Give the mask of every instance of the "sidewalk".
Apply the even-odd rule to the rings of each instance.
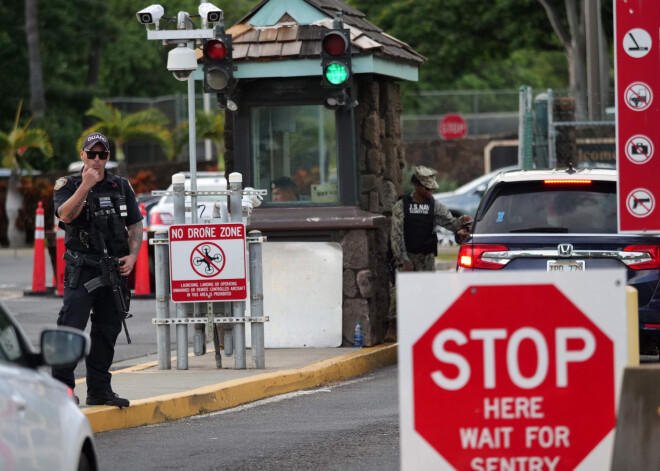
[[[234,407],[250,402],[294,391],[317,387],[328,383],[360,375],[397,362],[397,343],[391,343],[358,350],[351,348],[283,349],[266,349],[265,354],[266,369],[250,369],[251,357],[249,348],[246,353],[247,370],[233,370],[233,357],[222,357],[223,369],[216,369],[213,349],[207,350],[207,354],[200,356],[189,355],[188,370],[176,370],[176,360],[172,359],[172,370],[159,370],[156,357],[152,362],[134,365],[135,360],[112,365],[123,369],[113,371],[112,385],[114,390],[131,401],[130,407],[122,409],[108,406],[85,406],[86,391],[85,380],[78,380],[75,391],[81,401],[81,406],[95,433],[163,422]]]

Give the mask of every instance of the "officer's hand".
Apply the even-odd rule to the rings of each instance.
[[[456,232],[456,236],[455,239],[458,244],[461,244],[468,238],[469,234],[469,229],[460,229],[460,230]]]
[[[119,269],[122,276],[128,276],[133,269],[137,260],[137,256],[131,254],[120,258],[119,257],[120,267]]]
[[[472,222],[473,220],[472,216],[468,215],[464,215],[460,217],[460,218],[462,225],[465,226]]]
[[[84,166],[82,173],[82,184],[88,188],[92,188],[98,182],[101,180],[101,173],[92,167]]]
[[[404,263],[403,261],[402,270],[405,271],[414,271],[414,268],[411,262],[405,261]]]

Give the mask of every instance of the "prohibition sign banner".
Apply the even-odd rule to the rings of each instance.
[[[247,299],[245,225],[238,223],[224,224],[174,225],[169,228],[171,296],[173,302],[197,302],[238,301]]]
[[[658,71],[658,32],[660,28],[660,1],[632,2],[628,0],[614,0],[614,24],[616,104],[617,210],[618,232],[633,234],[660,234],[660,211],[655,210],[655,201],[660,193],[660,160],[655,154],[655,147],[660,140],[660,100],[655,97],[660,89],[660,75]]]

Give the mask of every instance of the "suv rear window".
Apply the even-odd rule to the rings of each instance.
[[[546,184],[542,181],[505,183],[492,188],[485,197],[478,212],[474,229],[474,234],[525,233],[537,232],[546,233],[617,233],[617,202],[615,182],[593,182],[589,184]]]

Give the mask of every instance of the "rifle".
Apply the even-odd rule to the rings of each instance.
[[[125,283],[125,278],[119,274],[119,266],[124,262],[119,262],[118,258],[109,254],[102,234],[96,227],[96,223],[92,222],[94,229],[89,235],[94,238],[95,245],[102,250],[102,255],[99,262],[87,259],[84,262],[100,270],[100,275],[84,284],[85,289],[90,293],[102,286],[110,286],[112,290],[115,306],[121,318],[127,341],[130,345],[131,340],[126,323],[126,319],[133,316],[129,313],[130,299],[131,295]]]

